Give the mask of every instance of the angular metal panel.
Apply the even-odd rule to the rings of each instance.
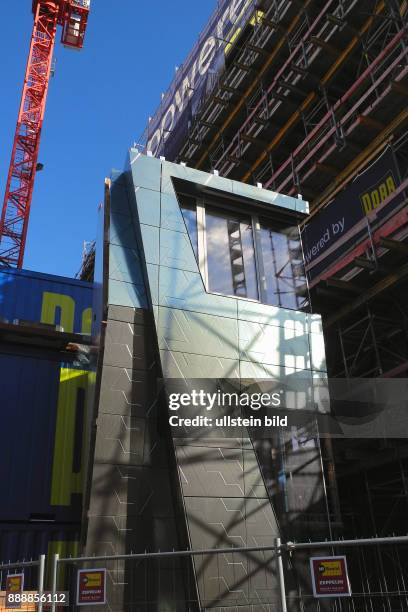
[[[308,315],[302,312],[259,303],[247,300],[240,299],[238,302],[238,318],[244,321],[252,321],[256,323],[263,323],[269,325],[284,327],[291,327],[297,330],[301,325],[305,332],[307,332]]]
[[[113,172],[111,176],[110,201],[110,213],[119,213],[127,216],[131,216],[131,212],[128,193],[128,185],[125,172],[117,173]]]
[[[137,249],[137,245],[135,233],[134,223],[131,217],[124,214],[112,213],[110,217],[109,237],[110,243],[133,249]]]
[[[157,223],[163,228],[186,233],[187,231],[185,224],[179,205],[176,195],[167,193],[161,193],[161,223]]]
[[[142,325],[148,325],[152,326],[154,322],[150,312],[144,309],[137,309],[130,307],[116,305],[110,304],[112,305],[108,305],[108,318],[112,320],[120,321]]]
[[[146,269],[149,288],[148,286],[149,294],[152,304],[159,304],[159,266],[152,264],[146,264]]]
[[[189,522],[191,542],[192,548],[198,550],[202,548],[208,549],[220,547],[245,546],[247,541],[245,514],[245,504],[243,498],[197,497],[186,497],[185,502],[187,515]],[[195,557],[195,565],[202,604],[206,607],[213,605],[244,604],[248,602],[248,560],[246,556],[234,553],[209,557]]]
[[[146,517],[147,522],[152,517],[168,517],[173,515],[172,508],[171,489],[167,470],[125,465],[102,464],[98,463],[93,466],[93,491],[89,511],[89,516],[133,516]]]
[[[302,335],[296,335],[293,330],[246,321],[239,321],[239,346],[241,359],[248,361],[254,361],[258,363],[288,366],[299,369],[306,369],[310,367],[309,344],[308,334]]]
[[[217,357],[233,359],[238,359],[238,328],[236,320],[229,318],[224,319],[220,317],[182,310],[159,307],[159,323],[158,336],[159,348],[174,351],[188,352]]]
[[[232,187],[233,181],[226,178],[210,174],[205,172],[166,161],[163,163],[162,170],[161,192],[167,194],[174,195],[174,190],[173,183],[171,179],[173,177],[183,179],[189,181],[214,189],[222,190],[228,193],[232,193],[233,191]]]
[[[163,375],[166,378],[202,378],[206,379],[229,378],[239,378],[239,361],[236,359],[228,359],[217,357],[205,356],[164,350],[160,350]]]
[[[99,413],[114,414],[126,416],[143,417],[148,417],[155,409],[157,398],[157,394],[155,389],[156,379],[155,372],[148,372],[144,370],[129,369],[121,367],[116,367],[104,365],[102,370],[101,387],[99,407]]]
[[[145,438],[145,419],[130,416],[111,414],[100,414],[98,418],[98,438],[96,442],[95,457],[95,462],[113,463],[117,465],[143,465]]]
[[[108,296],[108,303],[114,305],[144,309],[148,307],[148,300],[146,294],[145,285],[137,285],[112,279],[109,279]]]
[[[144,418],[119,414],[100,413],[98,419],[98,434],[96,443],[95,460],[100,463],[107,463],[115,465],[153,466],[167,468],[167,460],[166,451],[163,439],[159,432],[159,424],[157,416],[153,418]]]
[[[176,454],[180,471],[180,478],[184,495],[190,497],[207,497],[211,496],[220,497],[243,497],[245,493],[245,488],[243,468],[243,458],[241,449],[210,448],[203,446],[189,446],[177,446]]]
[[[161,161],[152,157],[147,157],[138,153],[135,149],[130,149],[130,164],[134,185],[137,187],[143,187],[151,190],[160,191],[161,173]]]
[[[160,257],[159,254],[160,237],[159,236],[159,228],[154,227],[149,225],[140,224],[140,228],[143,240],[143,244],[144,256],[146,263],[149,263],[158,265]]]
[[[256,201],[263,202],[286,209],[292,210],[296,210],[297,199],[292,197],[256,187],[252,185],[236,181],[232,181],[232,190],[234,194],[248,198],[256,202]]]
[[[155,363],[154,348],[146,336],[143,326],[135,325],[118,321],[108,321],[106,328],[104,359],[105,365],[110,365],[118,367],[138,369],[147,369]]]
[[[138,249],[124,248],[124,245],[120,245],[111,244],[109,251],[109,259],[110,263],[109,268],[109,279],[140,285],[143,285],[142,264]]]
[[[254,362],[247,362],[240,360],[240,366],[241,378],[245,379],[249,382],[259,380],[264,392],[268,392],[267,387],[271,384],[270,392],[275,391],[273,380],[279,381],[285,393],[281,393],[282,406],[288,409],[316,409],[323,410],[324,403],[320,400],[323,394],[318,394],[313,381],[313,372],[307,369],[303,370],[296,370],[292,367],[288,367],[265,364],[261,364]]]
[[[236,319],[237,315],[237,299],[232,297],[223,296],[207,293],[205,290],[201,274],[182,270],[170,269],[162,267],[160,271],[159,286],[159,305],[166,306],[192,311]]]
[[[255,455],[252,450],[243,450],[239,448],[234,449],[222,447],[205,447],[202,442],[198,441],[196,446],[181,445],[176,447],[176,454],[180,471],[180,478],[184,496],[192,497],[251,497],[268,498],[258,467]]]
[[[275,600],[277,594],[276,583],[276,556],[273,550],[265,553],[259,552],[250,553],[248,557],[248,571],[250,575],[248,593],[248,601],[254,604],[258,604],[262,603],[267,604]],[[273,513],[271,503],[266,499],[245,499],[245,511],[247,531],[247,545],[250,546],[268,545],[273,546],[275,542],[275,538],[280,535],[276,518]]]
[[[164,229],[160,229],[160,265],[174,269],[178,269],[190,271],[198,273],[198,266],[188,234],[176,231]]]
[[[98,555],[125,554],[131,551],[129,543],[138,540],[139,550],[177,550],[177,530],[174,517],[138,516],[97,516],[89,517],[88,538],[92,543],[92,554]]]
[[[138,217],[140,223],[160,227],[160,195],[158,191],[154,191],[141,187],[135,189]]]

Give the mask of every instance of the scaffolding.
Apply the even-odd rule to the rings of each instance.
[[[187,138],[178,143],[174,160],[205,170],[217,170],[220,176],[255,184],[295,197],[299,194],[310,202],[309,222],[389,147],[393,152],[400,174],[397,188],[382,205],[392,207],[396,197],[402,200],[381,223],[375,223],[369,214],[355,230],[355,243],[326,268],[317,280],[308,284],[313,311],[322,313],[329,377],[406,377],[408,370],[408,308],[406,298],[408,287],[408,161],[407,144],[408,46],[407,23],[408,5],[406,0],[268,0],[257,4],[254,19],[242,31],[221,72],[212,76],[211,82],[190,121]],[[408,444],[401,440],[344,440],[333,444],[344,534],[353,537],[363,534],[406,533],[406,515],[408,507]],[[365,583],[372,585],[375,572],[381,577],[389,560],[382,552],[366,559],[363,552],[359,564],[369,566]],[[406,603],[382,602],[381,607],[356,607],[351,609],[406,609]],[[331,470],[330,453],[322,453],[327,476]],[[389,563],[398,575],[398,558]],[[395,578],[395,589],[400,589],[402,578]],[[377,584],[379,593],[386,588],[386,584]]]
[[[323,4],[311,1],[270,4],[264,15],[241,42],[233,62],[218,79],[213,90],[193,120],[188,137],[176,159],[187,161],[197,168],[217,169],[221,175],[244,181],[263,182],[265,186],[290,195],[301,193],[312,200],[312,209],[323,205],[366,164],[403,128],[408,116],[404,101],[407,91],[407,52],[406,7],[404,2],[339,2],[331,0]],[[344,169],[340,174],[336,169],[340,164]]]

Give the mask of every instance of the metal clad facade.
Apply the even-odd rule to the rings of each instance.
[[[90,332],[93,285],[82,281],[23,270],[17,270],[0,267],[0,317],[11,322],[15,319],[29,321],[37,323],[41,322],[63,326],[65,332],[86,333]]]

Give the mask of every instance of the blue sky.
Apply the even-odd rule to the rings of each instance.
[[[159,104],[161,91],[165,91],[173,76],[175,67],[183,62],[216,5],[216,0],[172,0],[92,0],[92,8],[84,50],[79,53],[65,49],[58,41],[55,49],[56,74],[51,80],[39,158],[45,169],[37,174],[23,268],[73,277],[80,267],[83,240],[93,240],[96,233],[96,208],[103,198],[103,181],[112,168],[123,168],[127,148],[141,135],[148,118]],[[7,23],[13,25],[3,28],[0,40],[3,80],[0,108],[0,196],[2,205],[32,26],[31,0],[16,0],[7,7]]]

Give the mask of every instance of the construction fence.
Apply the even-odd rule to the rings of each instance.
[[[278,537],[273,546],[221,548],[210,550],[194,550],[83,557],[60,557],[56,554],[45,563],[45,555],[36,561],[9,563],[0,565],[1,594],[0,611],[12,608],[23,610],[109,610],[133,612],[298,612],[367,612],[408,610],[408,536],[395,537],[296,543],[288,542],[283,545]]]

